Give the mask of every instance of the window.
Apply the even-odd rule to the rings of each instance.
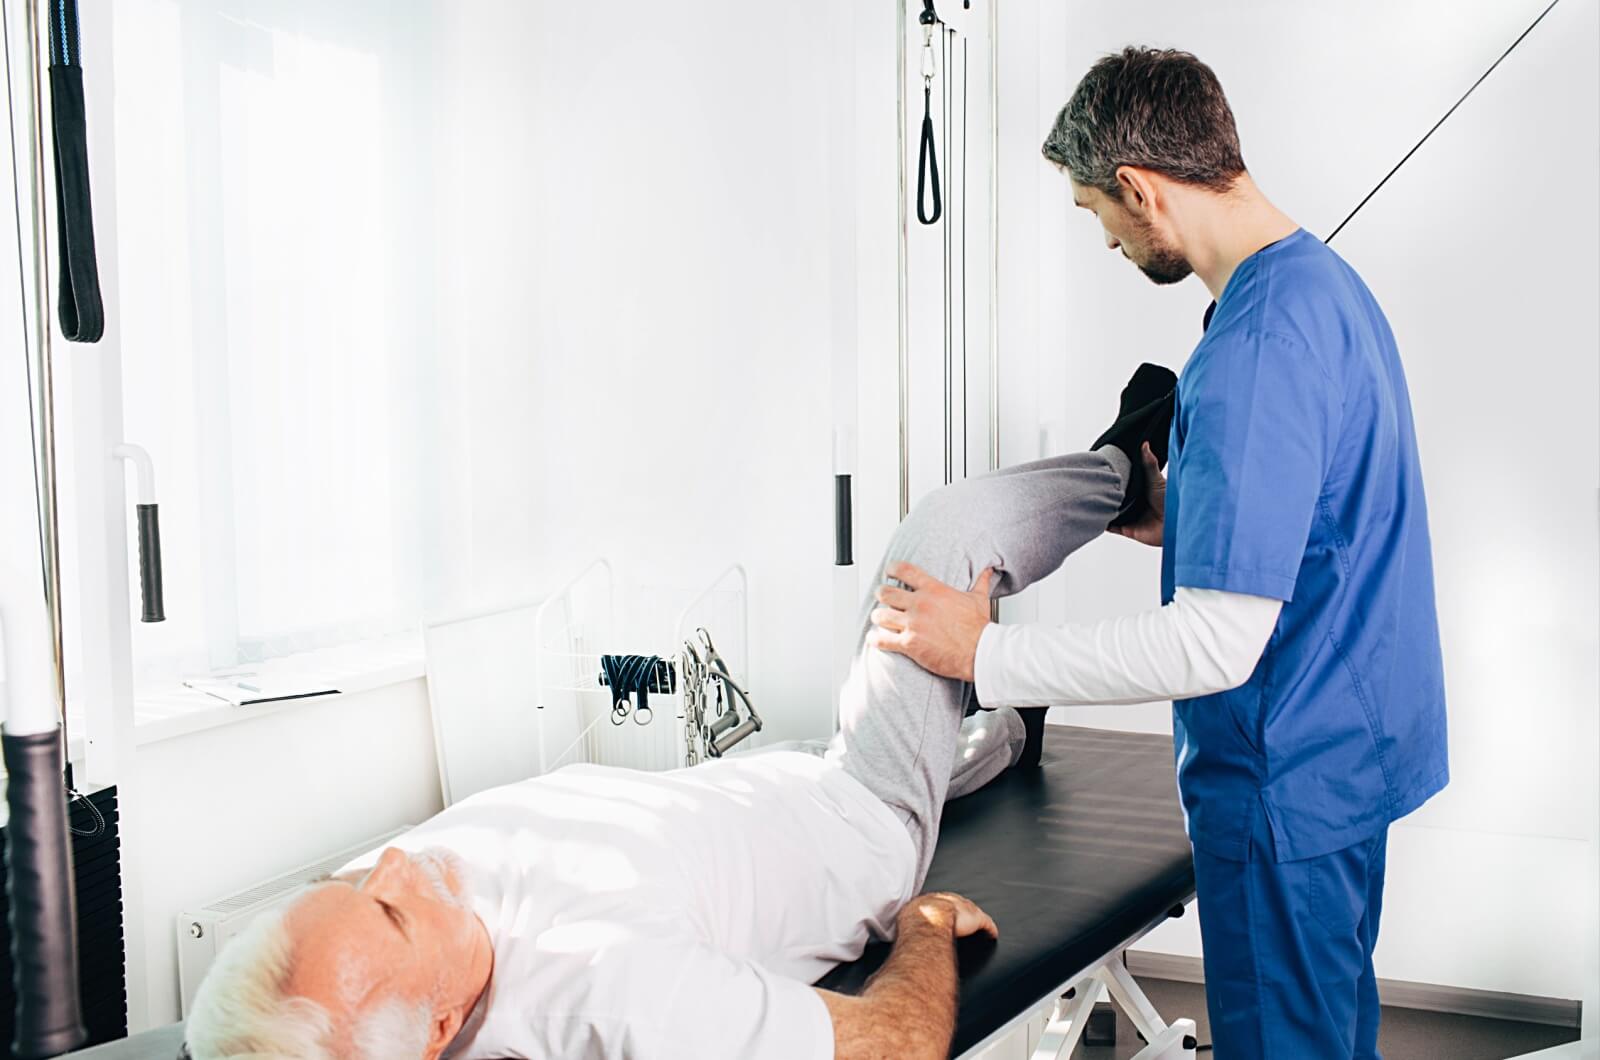
[[[383,4],[340,6],[305,26],[309,9],[274,13],[271,5],[239,5],[271,23],[166,0],[119,4],[115,21],[117,229],[125,436],[154,456],[161,513],[168,622],[134,626],[135,677],[146,684],[415,626],[420,558],[418,468],[426,226],[419,223],[420,109],[410,105],[420,79],[407,30],[385,16]]]

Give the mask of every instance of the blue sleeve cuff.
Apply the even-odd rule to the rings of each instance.
[[[1287,603],[1292,600],[1297,577],[1268,572],[1233,569],[1219,569],[1205,566],[1179,565],[1174,570],[1174,587],[1218,590],[1271,598]]]

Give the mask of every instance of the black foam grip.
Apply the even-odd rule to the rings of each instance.
[[[137,504],[137,514],[142,611],[141,620],[147,623],[159,622],[165,619],[158,508],[157,504]]]
[[[846,474],[835,475],[836,555],[836,566],[849,566],[853,564],[853,528],[851,476]]]
[[[8,780],[9,821],[6,830],[7,890],[17,1011],[13,1047],[16,1056],[27,1058],[51,1057],[75,1048],[88,1036],[81,1017],[78,988],[76,916],[72,866],[67,827],[67,802],[60,760],[60,728],[49,732],[24,735],[0,734]]]

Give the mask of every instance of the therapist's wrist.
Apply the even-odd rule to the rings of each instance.
[[[974,652],[971,681],[978,702],[987,708],[994,709],[1005,706],[996,673],[996,655],[1005,632],[1000,624],[990,621],[981,632]]]

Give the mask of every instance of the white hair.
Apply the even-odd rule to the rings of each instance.
[[[196,996],[186,1021],[185,1040],[193,1060],[280,1058],[284,1060],[392,1060],[421,1056],[427,1047],[430,1017],[427,1007],[395,1001],[375,1006],[352,1025],[341,1028],[325,1007],[312,1000],[285,993],[291,967],[293,942],[286,925],[286,914],[306,891],[301,890],[291,902],[260,915],[219,953]]]

